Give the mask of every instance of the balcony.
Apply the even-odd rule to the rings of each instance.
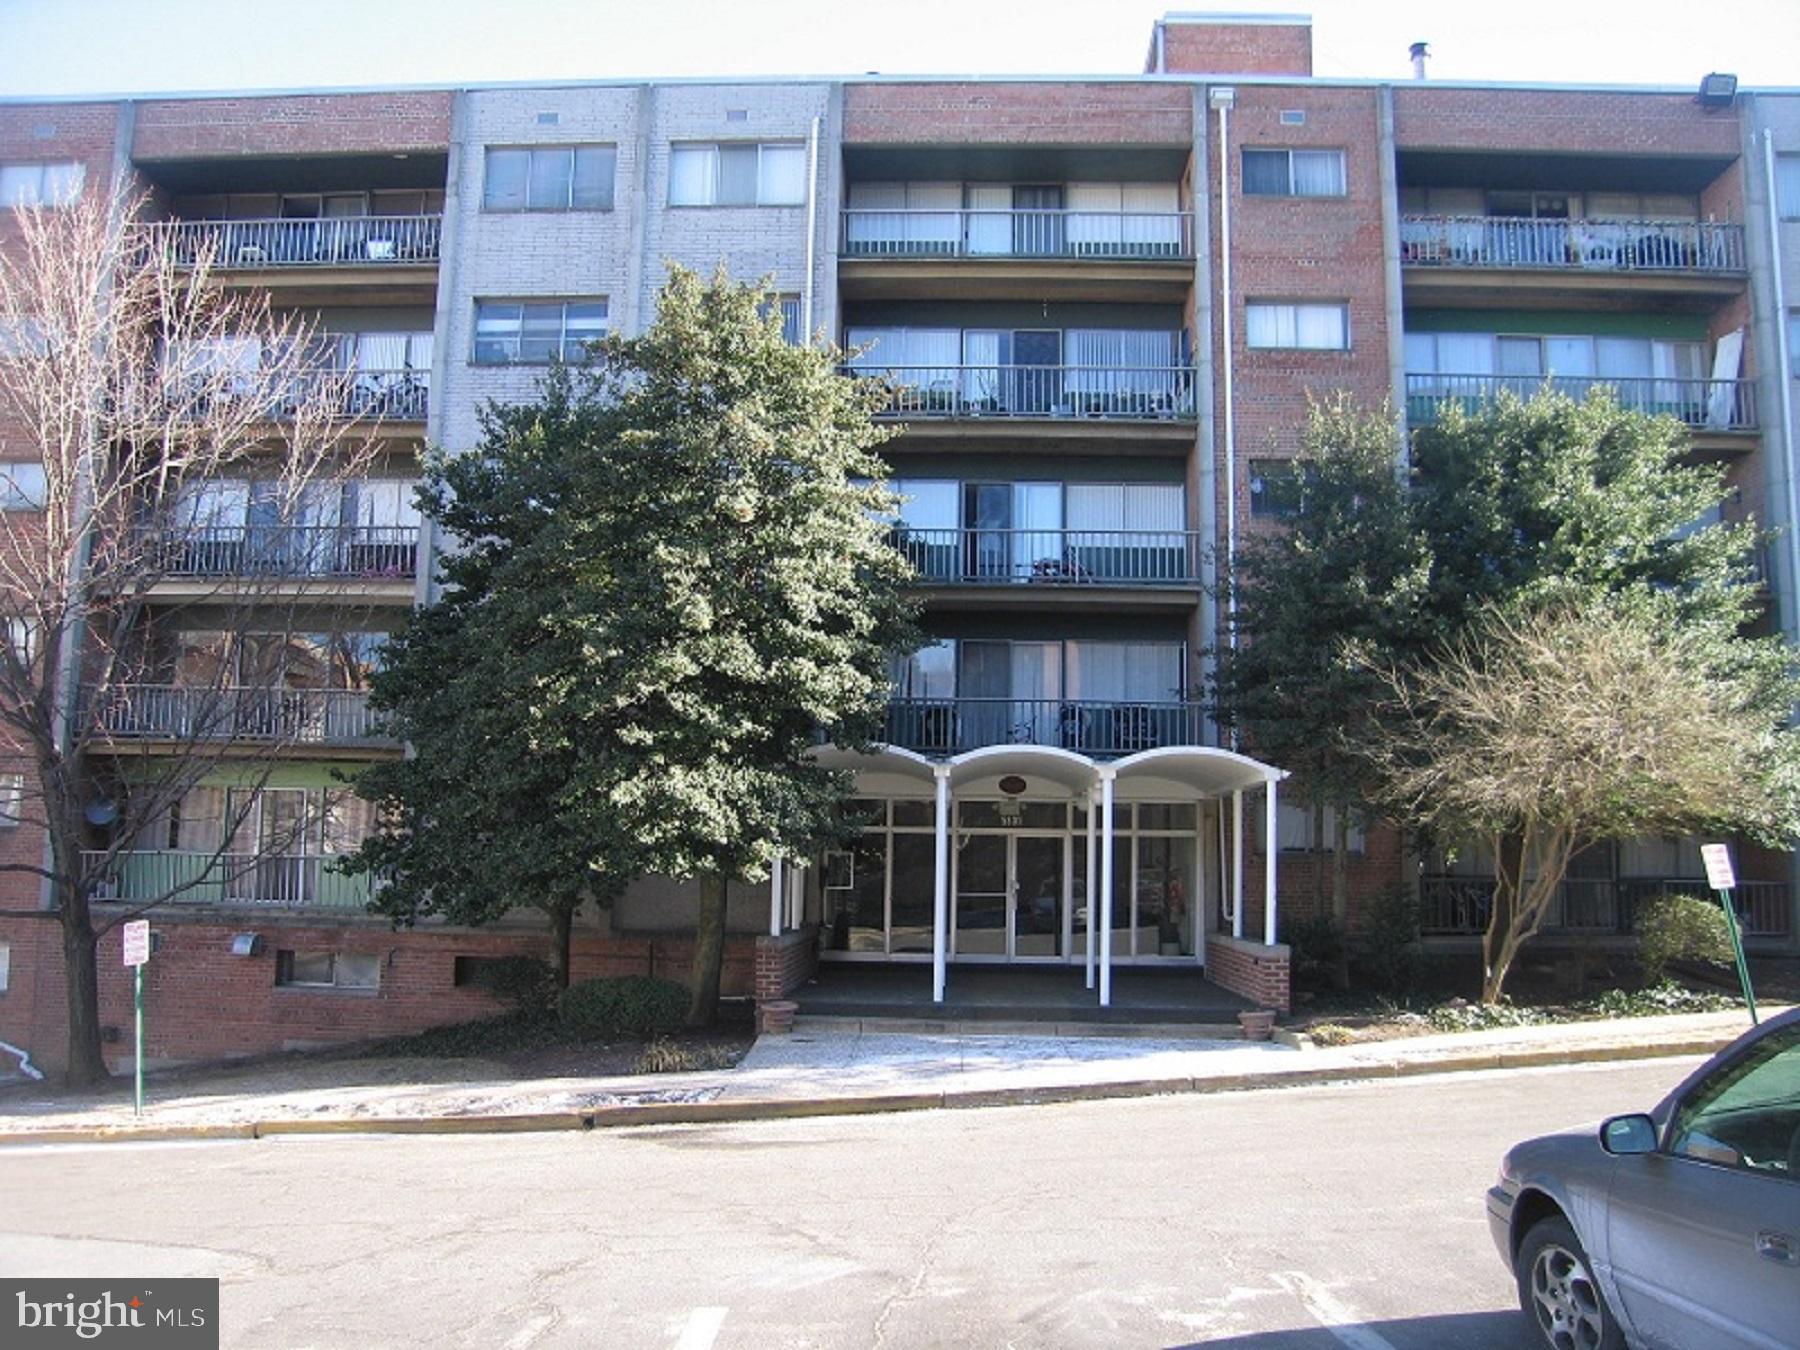
[[[247,687],[204,688],[134,683],[111,690],[89,703],[96,726],[108,739],[147,742],[228,741],[288,747],[395,745],[394,740],[372,708],[366,690]]]
[[[926,587],[1143,588],[1192,588],[1199,580],[1199,534],[1193,531],[933,528],[903,526],[895,529],[891,540],[917,572],[916,584]]]
[[[408,595],[417,572],[419,533],[417,526],[331,525],[226,525],[192,527],[147,542],[149,547],[163,550],[155,565],[167,579],[232,579],[323,580],[345,582],[405,582]]]
[[[1672,416],[1701,433],[1749,433],[1757,428],[1755,381],[1662,377],[1614,377],[1516,376],[1485,374],[1406,374],[1406,411],[1408,420],[1417,425],[1436,421],[1445,407],[1453,402],[1472,412],[1504,391],[1526,400],[1546,387],[1580,401],[1596,388],[1611,388],[1622,407],[1647,414]]]
[[[301,407],[322,409],[327,415],[340,420],[363,420],[378,424],[423,423],[428,417],[430,373],[427,369],[326,368],[300,374],[278,391],[270,390],[270,381],[263,380],[255,396],[270,398],[267,408],[256,411],[270,422],[292,421]],[[223,398],[236,407],[252,396],[246,391],[198,392],[194,389],[182,390],[180,374],[169,374],[169,399],[180,400],[182,413],[198,419],[205,416]]]
[[[1714,896],[1703,879],[1639,877],[1610,879],[1569,877],[1559,887],[1545,922],[1545,930],[1571,934],[1626,936],[1634,932],[1637,912],[1658,896],[1683,894],[1711,900]],[[1427,935],[1471,935],[1485,930],[1492,901],[1494,877],[1430,874],[1421,879],[1421,932]],[[1740,881],[1732,895],[1743,931],[1747,937],[1781,938],[1790,934],[1792,915],[1789,886],[1785,882]]]
[[[839,246],[840,291],[845,298],[1018,299],[1023,284],[1035,300],[1181,301],[1192,286],[1194,249],[1191,214],[1178,211],[1118,211],[1051,209],[849,209],[842,212]]]
[[[214,268],[226,270],[326,267],[383,268],[433,266],[439,261],[442,226],[441,214],[400,216],[358,216],[330,219],[270,219],[173,221],[151,224],[152,237],[177,266],[194,266],[205,258]]]
[[[862,364],[850,372],[889,381],[893,394],[884,414],[908,420],[962,420],[1003,419],[1195,422],[1196,412],[1192,371],[1185,367],[1110,367],[1059,365],[977,366],[968,365],[916,366],[885,370]]]
[[[1095,757],[1116,757],[1163,746],[1202,744],[1205,711],[1198,703],[1063,699],[951,698],[947,699],[897,699],[889,702],[883,738],[887,743],[928,755],[955,754],[987,746],[1017,744],[1055,746]]]
[[[1430,297],[1435,302],[1525,304],[1555,308],[1575,305],[1614,306],[1622,293],[1640,298],[1725,298],[1742,293],[1747,281],[1746,247],[1742,225],[1688,220],[1607,221],[1483,216],[1405,215],[1400,221],[1400,245],[1408,300]]]
[[[116,854],[94,892],[95,901],[146,904],[174,892],[168,903],[176,905],[204,904],[287,910],[315,910],[349,913],[363,913],[374,889],[369,876],[346,877],[335,870],[336,856],[319,854],[216,854],[212,852],[134,851]],[[92,872],[105,866],[106,854],[84,853],[84,871]]]

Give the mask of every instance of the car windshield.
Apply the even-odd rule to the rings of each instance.
[[[1672,1151],[1689,1157],[1800,1180],[1800,1024],[1767,1035],[1742,1057],[1703,1080],[1678,1109]]]

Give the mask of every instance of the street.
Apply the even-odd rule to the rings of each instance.
[[[0,1151],[0,1275],[222,1276],[224,1346],[658,1347],[1167,1346],[1201,1342],[1247,1350],[1522,1350],[1532,1344],[1486,1230],[1482,1201],[1504,1147],[1522,1137],[1649,1106],[1697,1061],[1693,1060],[1457,1075],[1351,1086],[1016,1108],[542,1135],[278,1138],[251,1142],[24,1147]]]

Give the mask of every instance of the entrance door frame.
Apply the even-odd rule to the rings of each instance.
[[[1072,963],[1075,958],[1070,941],[1072,908],[1071,875],[1073,852],[1072,836],[1067,829],[975,827],[958,831],[960,836],[1004,839],[1006,863],[1005,952],[999,955],[959,953],[956,946],[961,908],[961,845],[953,843],[948,924],[948,960],[963,964],[1004,965],[1051,965]],[[1018,840],[1022,838],[1042,839],[1056,842],[1060,848],[1058,928],[1062,953],[1054,956],[1022,956],[1017,954],[1017,909],[1019,901],[1018,866]]]

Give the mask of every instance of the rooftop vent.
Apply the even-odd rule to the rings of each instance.
[[[1412,75],[1415,80],[1424,81],[1427,77],[1426,63],[1429,53],[1428,42],[1419,41],[1411,44],[1409,51],[1412,67]]]

